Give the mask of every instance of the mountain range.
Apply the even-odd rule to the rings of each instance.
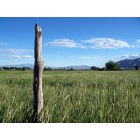
[[[134,69],[136,65],[140,68],[140,58],[135,58],[137,59],[125,59],[117,62],[118,66],[119,64],[120,69]]]
[[[133,68],[137,65],[140,69],[140,58],[135,58],[137,59],[127,59],[121,60],[117,62],[116,62],[119,66],[121,69],[135,69]],[[55,69],[72,69],[70,68],[74,69],[79,70],[77,69],[82,70],[86,70],[91,69],[91,66],[85,65],[76,65],[78,66],[73,66],[59,67],[49,67],[50,68]],[[28,67],[32,69],[33,69],[34,65],[32,64],[19,64],[15,65],[10,65],[0,66],[3,67],[16,67],[20,68],[24,67]],[[46,67],[47,67],[48,69],[48,66],[43,66]]]
[[[91,66],[83,65],[79,65],[75,66],[71,66],[59,67],[43,66],[45,67],[53,69],[72,69],[70,68],[75,69],[77,70],[78,68],[79,70],[82,69],[80,70],[84,69],[87,70],[91,68]],[[33,69],[34,65],[32,64],[18,64],[14,65],[5,65],[0,67],[15,67],[19,68],[26,67]]]
[[[86,70],[91,69],[91,66],[83,65],[79,65],[75,66],[71,66],[61,67],[57,67],[62,69],[64,69],[62,68],[69,69],[82,70],[82,69]]]
[[[14,65],[8,65],[0,66],[1,67],[15,67],[20,68],[27,67],[33,69],[34,65],[32,64],[14,64],[16,65],[12,64]]]

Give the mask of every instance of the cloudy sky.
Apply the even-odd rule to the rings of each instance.
[[[57,66],[80,65],[88,65],[93,66],[103,67],[106,62],[110,60],[116,61],[124,59],[132,59],[140,57],[140,18],[78,18],[52,18],[0,18],[0,65],[19,64],[30,63],[34,63],[34,24],[37,23],[41,26],[43,34],[43,44],[42,48],[43,54],[43,58],[45,65],[50,66]]]

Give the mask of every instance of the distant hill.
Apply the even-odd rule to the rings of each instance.
[[[32,64],[17,64],[13,65],[8,65],[0,66],[1,67],[15,67],[20,68],[27,67],[33,69],[34,65]]]
[[[117,62],[117,63],[120,67],[122,69],[134,69],[135,65],[138,65],[140,69],[140,58],[135,58],[137,59],[125,59]]]
[[[140,58],[135,58],[137,59],[126,59],[118,61],[117,63],[121,69],[134,69],[135,65],[138,65],[140,70]],[[68,70],[66,69],[82,70],[87,70],[91,69],[91,66],[85,65],[75,65],[77,66],[72,66],[58,67],[44,66],[45,67],[53,69],[64,69]],[[15,65],[8,65],[0,66],[1,67],[15,67],[19,68],[26,67],[33,69],[34,68],[34,64],[19,64]]]
[[[75,66],[71,66],[59,67],[51,67],[49,68],[56,69],[67,69],[65,70],[69,69],[80,70],[86,70],[91,69],[91,66],[83,65],[79,65]],[[48,67],[48,66],[47,65],[47,67]]]
[[[79,65],[77,66],[73,66],[59,67],[55,67],[43,66],[45,67],[49,68],[47,67],[54,69],[71,69],[71,68],[76,70],[80,69],[78,70],[86,70],[91,69],[91,66],[83,65]],[[19,68],[26,67],[33,69],[34,65],[32,64],[19,64],[15,65],[8,65],[0,66],[1,67],[15,67]]]
[[[91,69],[91,66],[83,65],[79,65],[77,66],[68,66],[64,68],[68,69],[72,69],[71,68],[79,70],[77,69],[81,70],[79,69],[83,70],[82,69],[86,70]]]

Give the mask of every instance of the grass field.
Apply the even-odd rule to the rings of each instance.
[[[140,122],[140,71],[90,71],[49,71],[43,73],[43,85],[44,103],[44,107],[42,115],[42,122],[54,122],[87,123],[94,122],[98,123],[100,122],[104,123],[131,122]],[[31,71],[0,71],[0,122],[32,122],[32,117],[33,109],[32,111],[33,101],[33,93],[32,89],[33,79],[33,75]]]

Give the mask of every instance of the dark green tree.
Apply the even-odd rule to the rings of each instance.
[[[95,67],[97,66],[93,66],[92,65],[91,70],[99,70],[101,68]]]
[[[108,61],[105,65],[106,66],[106,70],[119,70],[119,65],[116,63],[112,61]]]
[[[139,68],[139,66],[137,65],[135,65],[135,70],[138,70]]]

